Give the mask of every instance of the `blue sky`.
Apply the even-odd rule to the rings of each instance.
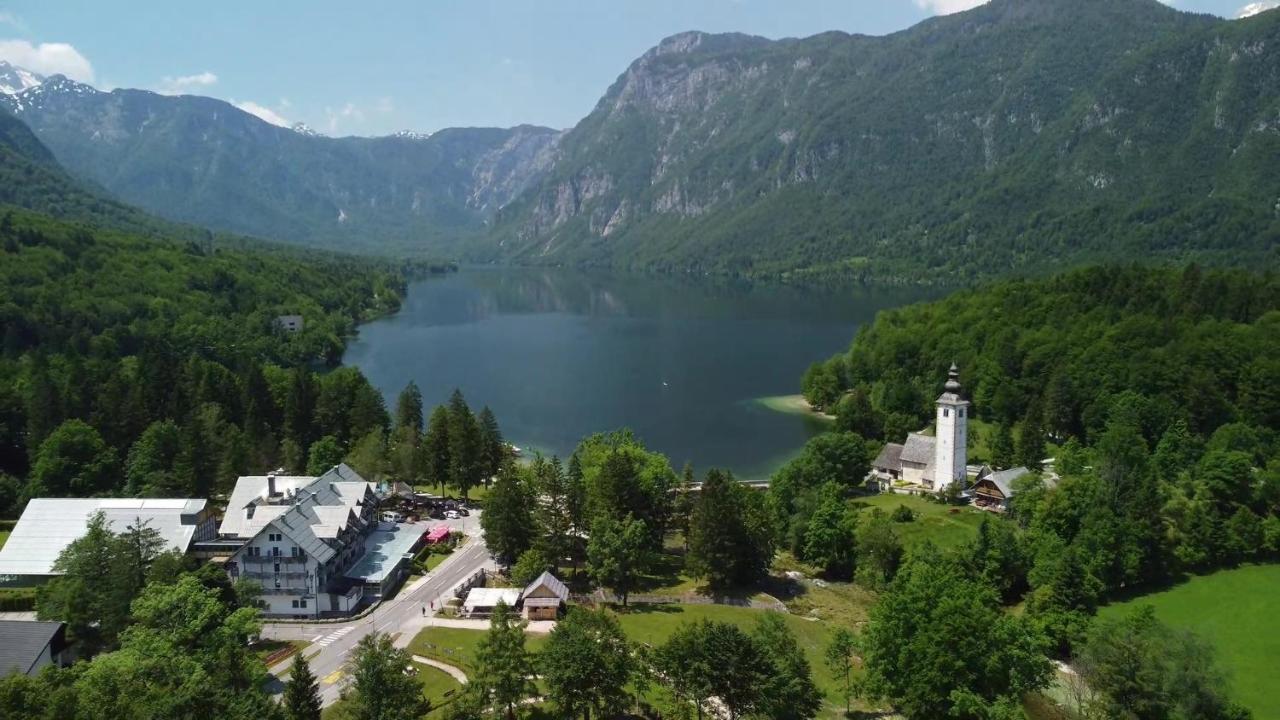
[[[663,37],[685,30],[737,31],[773,37],[804,36],[830,29],[879,35],[903,29],[930,15],[976,5],[980,0],[384,0],[380,2],[317,0],[226,0],[196,3],[184,0],[0,0],[0,57],[45,73],[60,71],[103,88],[134,87],[224,98],[276,122],[304,121],[327,135],[380,135],[403,129],[430,131],[453,126],[505,126],[528,123],[568,128],[582,118],[629,63]],[[1233,17],[1251,0],[1176,0],[1175,7]]]

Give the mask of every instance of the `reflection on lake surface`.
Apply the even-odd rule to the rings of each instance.
[[[508,440],[522,447],[567,456],[581,438],[595,432],[631,427],[648,446],[669,455],[677,469],[688,460],[701,472],[713,466],[728,468],[745,478],[764,478],[823,427],[817,419],[775,412],[755,402],[761,397],[795,394],[807,364],[845,350],[859,325],[870,321],[877,311],[923,298],[921,289],[886,288],[833,291],[731,282],[576,271],[516,268],[470,270],[413,284],[400,314],[365,325],[349,347],[343,362],[360,368],[387,397],[389,408],[409,380],[418,382],[428,407],[444,402],[454,387],[461,388],[474,409],[492,407]]]

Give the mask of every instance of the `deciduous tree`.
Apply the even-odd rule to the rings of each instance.
[[[571,608],[563,620],[557,623],[537,657],[537,666],[548,689],[548,696],[565,718],[610,718],[622,712],[627,704],[627,687],[635,670],[634,653],[616,617],[606,610],[593,611],[580,608]]]
[[[345,702],[343,709],[346,720],[417,720],[429,710],[420,682],[407,669],[413,666],[412,656],[408,651],[395,648],[391,636],[380,633],[372,633],[360,639],[346,665],[346,680],[342,691]]]

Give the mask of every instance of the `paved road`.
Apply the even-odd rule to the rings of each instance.
[[[309,659],[313,671],[320,682],[323,704],[329,705],[338,699],[345,664],[348,655],[360,639],[374,632],[401,634],[396,643],[400,648],[406,646],[427,621],[423,609],[429,614],[431,602],[438,608],[452,587],[483,567],[493,567],[488,551],[480,537],[471,537],[466,545],[452,554],[427,576],[402,589],[395,599],[381,605],[369,615],[353,622],[325,624],[271,623],[264,625],[262,637],[283,640],[304,640],[313,643],[303,652],[309,654],[320,652]],[[277,676],[287,677],[288,662],[271,668]]]

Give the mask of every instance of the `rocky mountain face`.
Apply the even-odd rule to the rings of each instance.
[[[1188,256],[1208,260],[1275,259],[1280,225],[1280,12],[1234,22],[1178,12],[1152,0],[995,0],[970,12],[935,18],[892,36],[870,37],[836,33],[776,42],[753,37],[689,33],[667,39],[627,68],[589,116],[560,140],[555,164],[520,199],[500,211],[493,236],[475,250],[490,258],[751,274],[867,274],[940,280],[1014,271],[1096,257]]]
[[[55,75],[36,86],[0,100],[44,142],[71,173],[99,185],[121,199],[164,217],[220,230],[327,247],[398,252],[432,249],[479,234],[492,213],[515,197],[546,168],[561,133],[546,128],[450,129],[427,136],[408,134],[377,138],[328,138],[304,128],[280,129],[217,99],[191,96],[167,96],[139,90],[102,91]]]
[[[6,61],[0,61],[0,93],[9,94],[15,94],[36,86],[43,82],[45,78],[38,74],[13,65]]]

